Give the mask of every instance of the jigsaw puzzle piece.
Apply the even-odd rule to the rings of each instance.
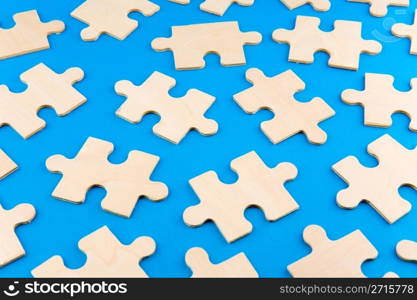
[[[135,86],[129,81],[120,81],[116,83],[115,88],[116,92],[120,95],[126,96],[127,100],[123,103],[117,111],[116,115],[132,123],[139,123],[144,115],[151,113],[155,113],[161,116],[161,120],[153,127],[153,132],[157,135],[173,143],[178,144],[186,135],[190,130],[194,129],[204,135],[213,135],[218,131],[218,126],[216,121],[204,117],[205,113],[215,101],[215,97],[195,89],[189,90],[184,97],[176,98],[169,96],[169,90],[174,87],[176,83],[175,79],[159,72],[154,72],[144,83],[139,86]]]
[[[262,109],[267,109],[272,111],[275,115],[273,119],[263,122],[261,125],[262,130],[272,143],[276,144],[300,132],[304,133],[309,141],[316,144],[323,144],[327,138],[327,134],[318,125],[318,123],[327,119],[335,114],[334,110],[325,102],[320,98],[315,98],[308,102],[299,102],[294,98],[294,94],[305,89],[305,84],[295,73],[289,70],[273,77],[266,77],[262,71],[253,67],[246,72],[246,79],[253,84],[253,86],[233,96],[235,100],[238,104],[246,113],[253,114]]]
[[[281,1],[288,9],[292,10],[306,4],[310,4],[315,10],[320,11],[327,11],[331,8],[331,4],[329,0],[281,0]]]
[[[98,186],[103,187],[106,191],[106,195],[101,204],[102,208],[107,211],[129,218],[133,211],[139,198],[143,196],[153,201],[160,201],[168,195],[168,189],[165,184],[158,182],[151,181],[149,178],[159,161],[160,157],[136,150],[130,152],[127,160],[121,164],[113,164],[109,162],[107,158],[114,148],[112,143],[95,138],[89,137],[75,158],[68,159],[61,155],[55,155],[50,157],[46,162],[47,169],[52,172],[64,174],[62,178],[55,189],[52,194],[56,198],[76,203],[80,203],[84,202],[87,191],[94,186]]]
[[[11,173],[15,171],[18,167],[16,163],[2,150],[0,148],[0,180],[4,178]]]
[[[206,0],[200,5],[200,9],[207,12],[220,16],[223,16],[224,14],[230,6],[234,3],[236,3],[242,6],[251,6],[254,2],[256,0]]]
[[[147,0],[86,0],[70,14],[71,16],[89,25],[89,26],[81,31],[81,38],[85,41],[96,41],[101,34],[106,33],[115,38],[123,40],[139,26],[137,21],[128,17],[129,14],[133,12],[139,12],[146,16],[150,16],[154,14],[159,10],[159,6]]]
[[[417,262],[417,242],[409,240],[401,240],[396,246],[396,250],[397,254],[400,258],[404,260],[409,261]]]
[[[61,256],[54,256],[32,270],[32,276],[39,278],[78,278],[82,277],[87,278],[117,278],[148,277],[144,270],[138,264],[145,258],[155,253],[156,245],[153,239],[145,236],[137,238],[134,242],[129,245],[122,245],[106,225],[101,228],[81,239],[78,244],[80,250],[86,254],[87,258],[85,265],[78,269],[67,269]]]
[[[201,248],[196,247],[188,250],[185,259],[187,264],[193,272],[192,275],[193,278],[257,278],[259,276],[249,260],[243,252],[240,253],[218,264],[213,264],[205,250]]]
[[[239,176],[238,182],[231,184],[225,184],[220,181],[216,173],[212,171],[207,172],[190,180],[190,185],[200,199],[200,203],[185,210],[183,216],[185,223],[190,226],[197,227],[209,220],[214,222],[226,240],[230,243],[252,232],[252,224],[245,218],[244,213],[247,207],[256,206],[263,210],[267,220],[275,221],[291,213],[300,207],[284,187],[284,183],[295,178],[297,174],[297,168],[289,163],[282,163],[273,168],[268,168],[256,153],[252,151],[232,161],[231,167]]]
[[[190,0],[170,0],[168,1],[174,2],[180,4],[185,4],[183,5],[188,4],[190,3]]]
[[[370,5],[370,14],[373,16],[377,17],[381,17],[385,16],[388,12],[388,6],[396,6],[405,7],[409,6],[409,0],[347,0],[350,2],[366,3]]]
[[[392,34],[398,37],[404,38],[405,37],[410,39],[410,54],[417,55],[417,10],[415,10],[414,16],[414,20],[413,24],[409,25],[401,23],[394,24],[391,29]]]

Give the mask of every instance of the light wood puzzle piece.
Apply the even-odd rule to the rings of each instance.
[[[362,23],[353,21],[336,20],[334,24],[334,30],[327,32],[319,30],[320,19],[315,17],[297,16],[296,23],[293,30],[282,29],[278,29],[273,32],[273,38],[276,42],[290,44],[289,57],[289,61],[303,63],[314,63],[314,53],[322,51],[328,53],[330,57],[328,63],[332,67],[354,70],[359,69],[359,62],[361,53],[376,54],[381,53],[382,47],[379,42],[372,40],[364,40],[361,36]]]
[[[317,225],[310,225],[304,229],[303,236],[304,241],[312,248],[312,252],[308,255],[289,265],[287,269],[293,277],[310,278],[358,278],[366,277],[361,270],[361,264],[367,260],[376,258],[378,254],[377,250],[363,234],[359,229],[335,241],[329,240],[324,229]]]
[[[394,24],[391,29],[393,35],[400,37],[405,37],[410,39],[410,54],[417,55],[417,10],[415,10],[414,19],[414,20],[413,24],[409,25],[401,23]]]
[[[411,131],[417,131],[417,78],[411,79],[411,90],[405,92],[399,91],[393,87],[394,80],[394,76],[383,74],[365,73],[365,90],[361,91],[349,89],[342,92],[342,99],[345,103],[352,104],[360,104],[364,109],[364,122],[366,125],[380,127],[388,127],[392,125],[391,115],[398,112],[405,113],[411,120],[409,127]]]
[[[106,33],[115,38],[122,40],[125,38],[138,27],[138,22],[135,20],[128,17],[129,13],[134,12],[139,12],[146,16],[150,16],[154,14],[159,10],[159,6],[147,0],[87,0],[71,12],[71,16],[89,25],[89,26],[81,31],[81,38],[85,41],[96,41],[101,34]]]
[[[170,50],[173,52],[176,69],[180,70],[189,69],[199,69],[205,66],[204,56],[209,53],[217,53],[220,57],[220,61],[223,66],[237,65],[241,65],[246,63],[245,55],[243,47],[245,44],[254,45],[260,43],[262,39],[261,33],[255,32],[240,32],[239,25],[235,20],[230,22],[223,22],[177,26],[172,26],[172,36],[169,38],[157,38],[152,41],[152,48],[158,51],[165,51]]]
[[[165,184],[158,182],[150,181],[150,177],[159,160],[158,156],[135,150],[130,152],[128,158],[124,163],[118,164],[113,164],[108,161],[108,157],[114,148],[113,144],[109,142],[95,138],[89,137],[75,158],[69,159],[61,155],[54,155],[47,159],[46,164],[47,168],[52,172],[64,174],[62,178],[53,192],[52,195],[57,198],[75,203],[80,203],[84,202],[87,191],[94,186],[98,186],[103,187],[106,191],[106,195],[101,204],[102,208],[107,211],[126,217],[130,216],[140,196],[146,197],[153,201],[160,201],[168,195],[168,190]]]
[[[0,29],[0,59],[4,59],[16,56],[43,50],[51,48],[50,47],[48,39],[48,35],[56,33],[61,33],[65,28],[65,24],[61,21],[56,20],[42,23],[36,10],[31,10],[29,11],[21,12],[14,15],[13,19],[15,22],[15,27],[8,29]]]
[[[192,275],[193,278],[255,278],[259,277],[258,274],[245,254],[242,252],[218,264],[213,264],[205,250],[201,248],[196,247],[188,250],[185,258],[187,264],[193,272]]]
[[[320,11],[327,11],[329,10],[331,6],[331,2],[328,0],[281,0],[282,3],[286,5],[288,9],[292,10],[306,4],[310,4],[315,10]]]
[[[396,246],[396,251],[398,256],[402,259],[406,261],[410,261],[417,262],[417,242],[409,240],[401,240]]]
[[[32,270],[32,276],[39,278],[78,278],[82,277],[87,278],[130,278],[134,277],[141,278],[148,277],[144,270],[138,264],[145,258],[155,253],[156,245],[153,239],[147,236],[139,237],[129,245],[121,244],[107,226],[104,226],[81,239],[78,244],[80,250],[86,254],[87,258],[85,265],[78,269],[70,269],[66,267],[61,256],[54,256]]]
[[[297,168],[291,163],[282,163],[273,168],[268,168],[256,153],[253,151],[231,161],[231,167],[239,176],[238,182],[231,184],[223,184],[214,171],[209,171],[190,180],[191,186],[200,200],[200,204],[186,208],[183,217],[186,224],[193,227],[197,227],[210,220],[214,222],[226,240],[230,243],[252,232],[252,224],[245,218],[244,213],[247,207],[255,206],[263,210],[267,220],[275,221],[291,213],[300,207],[284,187],[284,183],[295,178],[297,174]]]
[[[195,129],[203,135],[212,135],[216,133],[218,129],[218,124],[213,120],[204,117],[205,113],[215,101],[215,97],[195,89],[189,90],[186,95],[180,98],[174,98],[169,95],[169,90],[174,87],[176,83],[175,79],[159,72],[154,72],[146,81],[139,86],[135,86],[129,81],[124,80],[116,83],[115,88],[116,92],[120,95],[126,96],[127,99],[116,112],[118,116],[132,123],[139,123],[144,115],[151,113],[155,113],[161,116],[160,120],[153,128],[153,132],[157,135],[173,143],[178,144],[190,130]]]
[[[4,125],[9,125],[25,139],[43,129],[46,125],[45,121],[37,115],[38,111],[45,107],[50,107],[54,109],[58,116],[65,116],[83,104],[87,99],[71,85],[81,80],[84,76],[83,71],[79,68],[71,68],[59,75],[45,65],[41,63],[21,74],[20,79],[28,86],[26,90],[20,93],[11,92],[6,85],[0,85],[0,127]]]
[[[371,205],[387,222],[393,223],[409,212],[411,208],[411,204],[400,196],[398,190],[401,186],[408,185],[415,189],[417,186],[417,148],[409,150],[404,147],[389,135],[384,135],[368,145],[368,150],[369,154],[377,158],[379,163],[376,167],[368,168],[360,164],[356,157],[350,156],[345,158],[333,165],[333,170],[350,186],[337,194],[337,204],[343,208],[351,209],[357,207],[361,201],[365,201]]]
[[[2,150],[0,148],[0,179],[2,179],[17,169],[18,167],[16,163]]]
[[[305,89],[305,84],[293,71],[289,70],[273,77],[266,77],[262,71],[253,67],[246,72],[246,77],[249,82],[254,83],[252,87],[234,95],[234,99],[238,104],[246,113],[253,114],[262,109],[268,109],[275,113],[274,119],[263,122],[261,125],[262,130],[272,143],[276,144],[300,132],[304,133],[310,142],[317,144],[323,144],[327,138],[327,134],[317,124],[331,117],[335,114],[333,109],[324,101],[320,98],[315,98],[308,102],[299,102],[294,98],[294,94]]]
[[[11,209],[6,211],[0,204],[0,267],[1,267],[25,255],[25,251],[18,238],[15,233],[15,229],[17,226],[29,223],[33,220],[36,214],[35,208],[29,204],[20,204]]]
[[[388,6],[396,6],[405,7],[409,6],[409,0],[347,0],[350,2],[366,3],[370,5],[370,14],[373,16],[377,17],[381,17],[385,16],[388,12]]]
[[[255,0],[206,0],[200,5],[200,9],[202,10],[216,15],[223,16],[224,14],[230,6],[234,3],[238,4],[242,6],[250,6],[253,4]]]
[[[168,1],[174,2],[180,4],[189,4],[190,2],[190,0],[170,0]]]

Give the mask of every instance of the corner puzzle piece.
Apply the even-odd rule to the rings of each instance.
[[[200,200],[199,204],[187,208],[184,212],[183,217],[186,224],[193,227],[197,227],[209,220],[214,222],[226,240],[230,243],[252,232],[252,224],[243,216],[247,207],[255,206],[263,210],[268,221],[275,221],[296,210],[300,207],[285,188],[284,183],[295,178],[297,174],[297,168],[291,163],[282,163],[273,168],[268,168],[254,150],[253,151],[231,161],[231,167],[239,176],[238,182],[231,184],[225,184],[219,181],[217,174],[213,171],[209,171],[190,180],[190,184]]]
[[[0,267],[1,267],[25,255],[25,251],[18,238],[15,232],[15,229],[17,226],[29,223],[35,218],[36,212],[33,206],[29,204],[20,204],[11,209],[6,211],[0,204]]]
[[[386,134],[369,144],[368,149],[369,154],[377,158],[380,163],[375,167],[369,168],[361,165],[356,157],[350,156],[345,158],[333,165],[333,170],[350,186],[337,194],[337,204],[343,208],[351,209],[357,207],[361,201],[367,201],[387,222],[393,223],[409,212],[411,208],[411,204],[400,196],[398,190],[401,186],[408,185],[415,189],[417,185],[417,148],[409,150],[404,147],[393,138]]]
[[[417,55],[417,8],[415,11],[413,24],[409,25],[401,23],[394,24],[391,29],[393,35],[397,36],[402,38],[405,37],[410,39],[410,54]]]
[[[180,70],[191,69],[199,69],[205,66],[204,56],[209,53],[217,53],[220,57],[220,61],[223,66],[236,65],[241,65],[246,63],[243,46],[246,44],[253,45],[260,43],[263,37],[257,32],[241,32],[237,21],[230,22],[223,22],[199,24],[172,27],[172,36],[169,38],[157,38],[152,41],[152,48],[158,51],[163,51],[170,50],[173,52],[176,69]]]
[[[287,6],[288,9],[292,10],[306,4],[310,4],[315,10],[320,11],[327,11],[331,8],[331,4],[329,0],[281,0],[282,3]]]
[[[254,2],[256,0],[206,0],[200,5],[200,9],[207,12],[220,16],[223,16],[224,14],[230,6],[234,3],[236,3],[243,6],[251,6]]]
[[[0,59],[4,59],[25,54],[43,50],[51,48],[50,47],[48,39],[48,35],[56,33],[61,33],[65,28],[65,24],[61,21],[56,20],[42,23],[36,10],[31,10],[24,12],[18,13],[13,16],[16,25],[12,28],[8,29],[0,29]]]
[[[308,255],[289,265],[287,269],[293,277],[310,278],[361,278],[366,277],[361,270],[361,266],[363,262],[377,257],[378,253],[376,249],[359,229],[335,241],[329,240],[324,229],[317,225],[310,225],[305,228],[303,234],[304,241],[312,248],[312,252]]]
[[[81,203],[85,201],[86,192],[91,188],[95,186],[103,187],[107,192],[105,197],[101,203],[102,208],[107,211],[126,217],[130,216],[139,198],[143,195],[153,201],[157,201],[161,200],[167,196],[168,190],[165,184],[158,182],[150,181],[150,177],[159,160],[158,156],[135,150],[130,152],[128,158],[124,163],[118,164],[113,164],[109,162],[107,158],[114,148],[113,144],[109,142],[95,138],[89,137],[75,158],[68,159],[61,155],[54,155],[47,159],[46,166],[51,172],[64,174],[62,178],[52,194],[56,198],[76,203]]]
[[[89,26],[81,31],[81,38],[85,41],[96,41],[101,34],[106,33],[115,38],[123,40],[138,27],[138,22],[135,20],[128,17],[129,13],[134,12],[139,12],[146,16],[150,16],[154,14],[159,10],[159,6],[147,0],[87,0],[71,12],[71,16],[89,25]]]
[[[409,6],[409,0],[348,0],[349,2],[368,3],[370,6],[370,14],[373,16],[377,17],[381,17],[385,16],[388,12],[388,6],[396,6],[405,7]]]
[[[276,144],[302,131],[311,143],[322,144],[326,141],[327,135],[318,125],[318,123],[332,117],[335,113],[333,109],[325,102],[320,98],[315,98],[309,102],[299,102],[294,98],[294,94],[305,89],[305,84],[293,71],[289,70],[273,77],[266,77],[262,71],[253,67],[246,72],[246,77],[249,82],[253,83],[253,86],[233,96],[235,100],[238,104],[246,113],[253,114],[262,109],[267,109],[272,111],[275,115],[273,119],[261,123],[262,130],[272,143]]]
[[[20,93],[14,93],[10,91],[6,85],[0,85],[0,127],[4,125],[9,125],[24,138],[26,139],[44,128],[46,124],[44,120],[38,117],[37,112],[44,107],[50,107],[54,109],[58,116],[64,116],[80,106],[86,101],[85,97],[75,89],[72,85],[81,80],[84,76],[83,71],[79,68],[73,68],[67,69],[63,74],[57,74],[45,65],[41,63],[21,74],[20,79],[28,86],[26,90]]]
[[[334,30],[329,32],[319,30],[320,19],[315,17],[297,16],[296,22],[294,30],[278,29],[273,32],[273,39],[277,42],[290,44],[289,61],[303,63],[310,63],[314,62],[314,55],[316,52],[323,51],[329,54],[330,58],[328,64],[332,67],[354,70],[359,68],[360,53],[377,54],[383,49],[379,42],[372,40],[364,40],[361,36],[362,23],[353,21],[338,20],[334,22]]]
[[[257,278],[259,276],[249,260],[243,252],[240,253],[218,264],[214,264],[211,262],[207,253],[204,249],[196,247],[188,250],[185,258],[187,264],[193,272],[192,275],[193,278]]]
[[[342,99],[345,103],[352,104],[360,104],[364,109],[364,121],[365,125],[380,127],[388,127],[392,125],[391,115],[398,112],[405,113],[411,120],[409,127],[411,131],[417,131],[417,78],[411,79],[411,90],[406,92],[396,90],[393,86],[394,80],[394,76],[383,74],[365,73],[365,90],[361,91],[349,89],[342,92]]]
[[[0,179],[2,179],[17,169],[18,167],[16,164],[4,151],[0,149]]]
[[[107,226],[104,226],[81,239],[78,244],[79,249],[86,254],[87,258],[86,264],[82,267],[78,269],[70,269],[66,267],[61,256],[54,256],[32,270],[32,275],[37,278],[117,278],[148,277],[144,270],[138,264],[145,258],[155,253],[156,245],[153,239],[147,236],[139,237],[129,245],[121,244]]]
[[[410,261],[417,262],[417,242],[409,240],[401,240],[396,246],[396,251],[398,256],[402,259],[406,261]]]
[[[132,85],[132,82],[124,80],[116,83],[115,88],[116,92],[120,95],[126,96],[127,100],[123,103],[117,111],[116,115],[132,123],[139,123],[144,115],[151,113],[155,113],[161,116],[160,120],[153,128],[153,132],[157,135],[173,143],[178,144],[191,129],[195,129],[204,135],[212,135],[216,133],[218,129],[217,123],[213,120],[204,117],[205,112],[208,110],[215,100],[213,96],[195,89],[189,90],[185,96],[178,98],[170,97],[169,90],[174,87],[176,83],[175,79],[159,72],[154,72],[146,81],[139,86]]]

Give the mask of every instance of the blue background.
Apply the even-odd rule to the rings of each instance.
[[[279,0],[259,0],[251,7],[233,5],[222,18],[198,10],[201,0],[193,0],[191,5],[183,6],[163,0],[153,0],[162,7],[153,17],[131,14],[141,24],[124,42],[103,34],[97,42],[83,42],[78,34],[86,25],[70,17],[70,12],[84,1],[24,0],[2,2],[0,13],[1,27],[13,27],[12,15],[23,10],[37,9],[43,21],[58,19],[67,23],[63,34],[50,36],[51,49],[31,54],[0,61],[0,82],[16,92],[27,88],[18,78],[21,73],[42,61],[58,73],[74,65],[83,68],[87,77],[75,86],[89,101],[66,117],[58,118],[52,109],[43,109],[39,115],[47,121],[47,128],[25,141],[9,127],[0,128],[0,145],[19,165],[20,169],[0,182],[0,202],[8,209],[22,202],[32,203],[37,208],[37,216],[31,224],[20,226],[17,232],[27,252],[25,257],[0,269],[0,276],[31,276],[29,271],[56,253],[61,255],[68,267],[79,268],[85,263],[85,255],[76,247],[79,239],[106,224],[123,243],[129,243],[139,235],[151,235],[157,242],[157,252],[142,263],[143,269],[152,277],[190,276],[191,272],[184,262],[184,253],[193,246],[205,247],[214,262],[220,262],[241,251],[245,252],[261,276],[289,277],[286,266],[309,253],[311,249],[302,241],[302,231],[308,224],[319,224],[326,229],[330,238],[337,239],[359,228],[380,252],[378,258],[363,264],[362,269],[367,276],[380,277],[387,271],[396,271],[401,277],[417,275],[417,266],[400,260],[395,253],[395,243],[404,238],[417,240],[417,208],[390,226],[366,203],[353,210],[343,210],[335,202],[336,193],[347,185],[330,169],[333,164],[348,155],[356,155],[366,166],[375,166],[378,162],[366,153],[366,145],[385,133],[389,133],[407,147],[416,147],[416,135],[408,130],[409,119],[400,113],[393,117],[393,127],[386,129],[363,126],[363,112],[361,106],[349,106],[341,102],[340,93],[347,88],[363,89],[364,71],[392,74],[396,77],[395,86],[401,90],[409,90],[409,79],[417,76],[417,57],[409,55],[409,40],[393,38],[389,32],[392,24],[399,22],[412,23],[414,7],[404,8],[391,7],[386,18],[375,18],[368,14],[369,5],[333,0],[331,10],[322,14],[307,5],[290,12]],[[231,160],[255,149],[270,167],[285,160],[294,163],[299,169],[299,176],[286,186],[302,208],[277,222],[270,223],[264,219],[262,210],[248,209],[245,216],[254,224],[253,233],[229,245],[213,224],[208,223],[198,228],[187,227],[182,220],[182,213],[186,207],[197,203],[198,199],[188,184],[189,179],[209,170],[215,170],[224,182],[232,184],[238,177],[228,168]],[[137,149],[159,155],[161,160],[151,179],[167,183],[170,189],[170,196],[159,204],[141,198],[130,220],[103,211],[99,204],[106,191],[98,188],[91,190],[84,205],[77,205],[54,199],[51,194],[61,176],[46,171],[45,159],[57,153],[73,158],[89,135],[114,142],[116,150],[109,158],[114,163],[124,162],[130,150]],[[306,82],[307,88],[296,96],[302,102],[317,96],[323,97],[336,112],[336,116],[320,124],[328,134],[328,142],[321,146],[311,145],[301,133],[277,145],[272,145],[259,129],[260,122],[274,116],[266,110],[252,116],[245,114],[232,99],[232,95],[250,86],[243,74],[248,67],[259,67],[270,77],[291,68]],[[189,88],[197,88],[218,97],[207,116],[218,121],[220,129],[217,135],[204,137],[192,131],[179,145],[172,144],[152,134],[151,128],[160,118],[150,114],[138,125],[133,125],[115,116],[115,111],[125,99],[114,92],[114,82],[127,78],[138,85],[156,70],[177,78],[177,86],[170,92],[174,96],[182,96]],[[327,67],[327,54],[318,53],[312,66],[287,62],[288,46],[272,42],[271,35],[276,28],[293,28],[296,15],[320,16],[323,30],[331,30],[335,20],[355,20],[364,22],[363,37],[369,39],[379,39],[385,49],[378,56],[362,55],[360,68],[357,72]],[[149,47],[153,38],[170,36],[170,26],[238,19],[242,31],[257,31],[263,34],[263,42],[259,45],[246,47],[247,66],[220,67],[218,55],[207,55],[204,70],[175,71],[171,52],[157,53]],[[400,193],[414,204],[417,198],[413,189],[401,188]]]

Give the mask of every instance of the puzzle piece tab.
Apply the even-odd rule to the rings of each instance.
[[[385,16],[388,12],[388,6],[396,6],[405,7],[409,6],[409,0],[347,0],[350,2],[366,3],[370,5],[370,14],[373,16],[377,17],[381,17]]]
[[[261,42],[262,36],[257,32],[240,32],[239,25],[235,20],[230,22],[223,22],[177,26],[172,26],[172,36],[169,38],[157,38],[152,41],[152,48],[158,51],[165,51],[170,50],[173,52],[176,69],[180,70],[189,69],[199,69],[205,66],[204,56],[209,53],[217,53],[220,57],[220,61],[223,66],[241,65],[246,63],[245,55],[243,47],[245,44],[254,45]]]
[[[369,154],[377,158],[379,163],[376,167],[368,168],[360,164],[356,157],[350,156],[345,158],[333,165],[333,170],[350,186],[337,194],[337,201],[338,205],[344,208],[351,209],[357,207],[361,201],[367,201],[387,222],[393,223],[409,212],[411,208],[411,204],[400,196],[398,190],[401,186],[408,185],[415,189],[417,186],[417,148],[409,150],[404,147],[389,135],[384,135],[368,145],[368,150]]]
[[[282,3],[287,6],[288,9],[292,10],[306,4],[310,4],[315,10],[320,11],[327,11],[331,8],[331,4],[329,0],[281,0]]]
[[[409,126],[410,130],[417,131],[417,78],[412,79],[411,82],[412,89],[406,92],[398,91],[393,87],[394,79],[391,75],[382,74],[366,73],[365,76],[365,90],[361,91],[355,90],[345,90],[342,94],[342,99],[345,103],[352,104],[360,104],[364,109],[364,122],[366,125],[380,127],[388,127],[392,125],[391,115],[398,112],[404,113],[409,117],[411,121]]]
[[[126,217],[130,216],[140,196],[144,196],[153,201],[160,201],[168,195],[168,190],[165,184],[158,182],[150,181],[150,177],[159,160],[158,156],[135,150],[130,152],[128,158],[124,163],[118,164],[113,164],[108,161],[108,157],[114,148],[112,143],[95,138],[89,137],[75,158],[68,159],[61,155],[54,155],[47,159],[46,166],[52,172],[63,174],[63,177],[53,192],[53,196],[57,198],[75,203],[80,203],[84,202],[87,191],[94,186],[99,186],[104,188],[107,192],[105,197],[101,203],[102,208],[107,211]]]
[[[304,133],[310,142],[317,144],[322,144],[327,140],[327,135],[317,124],[331,117],[335,114],[333,109],[325,102],[320,98],[315,98],[309,102],[299,102],[294,98],[294,94],[305,89],[305,84],[294,72],[290,70],[272,77],[266,77],[262,71],[253,67],[246,72],[246,77],[249,82],[254,83],[252,87],[234,95],[234,99],[246,113],[253,114],[262,109],[268,109],[275,113],[275,117],[271,120],[266,121],[261,124],[262,131],[268,136],[272,143],[276,144],[300,132]]]
[[[222,16],[233,3],[235,3],[244,6],[251,6],[254,2],[256,0],[206,0],[200,5],[200,9],[207,12],[217,15]]]
[[[291,163],[282,163],[273,168],[268,168],[256,153],[252,151],[232,161],[231,167],[239,176],[238,182],[231,184],[225,184],[219,181],[217,174],[213,171],[209,171],[190,180],[190,184],[200,200],[200,204],[186,208],[183,217],[186,224],[193,227],[197,227],[209,220],[214,222],[228,242],[232,242],[252,232],[252,225],[244,216],[245,209],[251,206],[259,207],[265,214],[267,220],[275,221],[291,213],[300,207],[284,187],[284,183],[295,178],[297,174],[297,168]]]
[[[314,53],[321,51],[328,53],[330,57],[328,64],[332,67],[355,70],[359,69],[359,62],[361,53],[376,54],[381,53],[382,47],[379,42],[372,40],[365,40],[361,37],[362,23],[353,21],[336,20],[334,24],[334,30],[329,32],[321,31],[319,27],[320,23],[320,19],[315,17],[297,16],[294,30],[278,29],[273,32],[273,39],[277,42],[290,44],[289,61],[301,63],[314,63]]]
[[[33,206],[29,204],[20,204],[11,209],[6,211],[0,204],[0,267],[1,267],[25,255],[25,251],[18,238],[15,232],[15,228],[20,225],[29,223],[35,218],[36,212]]]
[[[311,225],[306,227],[303,233],[303,240],[312,248],[312,252],[308,255],[289,265],[287,269],[293,277],[310,278],[358,278],[366,277],[361,270],[361,266],[364,261],[376,258],[378,254],[377,250],[363,234],[359,229],[335,241],[329,240],[324,229],[317,225]],[[388,274],[390,277],[392,274]]]
[[[2,179],[17,169],[18,167],[14,161],[2,150],[0,148],[0,179]]]
[[[72,85],[81,80],[84,76],[83,71],[79,68],[72,68],[67,70],[61,74],[56,73],[43,64],[39,64],[21,74],[20,78],[28,86],[26,90],[20,93],[13,93],[4,85],[0,85],[0,127],[4,125],[9,125],[25,139],[43,129],[46,125],[44,120],[38,117],[37,113],[41,108],[50,107],[54,109],[58,116],[64,116],[80,106],[86,101],[85,97],[75,89]]]
[[[85,41],[96,41],[101,34],[106,33],[115,38],[123,40],[139,26],[137,21],[128,17],[129,13],[134,12],[139,12],[146,16],[150,16],[154,14],[159,10],[159,6],[147,0],[86,0],[70,14],[71,16],[89,25],[89,26],[81,31],[81,38]]]
[[[138,264],[145,258],[155,253],[156,245],[153,239],[147,236],[139,237],[129,245],[122,245],[106,225],[81,239],[78,244],[80,250],[86,254],[87,258],[86,264],[82,267],[78,269],[70,269],[66,267],[61,256],[54,256],[32,270],[32,275],[37,278],[127,278],[139,278],[148,277],[144,270]]]
[[[394,24],[391,29],[393,35],[397,36],[402,38],[405,37],[410,39],[410,54],[417,55],[417,10],[416,8],[414,15],[414,20],[413,24],[409,25],[401,23]]]
[[[50,47],[48,39],[48,35],[56,33],[61,33],[65,28],[65,24],[61,21],[56,20],[44,23],[42,23],[36,10],[31,10],[24,12],[18,13],[13,16],[16,25],[12,28],[8,29],[0,29],[0,59],[4,59],[16,56],[43,50],[51,48]]]
[[[201,248],[196,247],[188,250],[186,254],[186,262],[187,264],[193,272],[192,277],[195,278],[255,278],[259,277],[256,271],[249,260],[243,252],[240,253],[218,264],[213,264],[205,250]]]
[[[396,249],[397,254],[400,258],[404,260],[409,261],[417,262],[417,242],[409,240],[402,240],[397,244]]]
[[[195,89],[189,90],[186,95],[180,98],[174,98],[169,95],[169,90],[175,86],[175,79],[159,72],[154,72],[146,81],[139,86],[135,86],[129,81],[120,81],[116,83],[115,90],[120,95],[126,96],[127,100],[120,106],[116,113],[118,116],[132,123],[139,123],[143,116],[149,113],[155,113],[161,116],[161,120],[152,128],[155,134],[173,143],[178,144],[190,130],[195,129],[204,135],[212,135],[217,132],[218,126],[215,121],[204,117],[205,113],[215,101],[215,97]]]

